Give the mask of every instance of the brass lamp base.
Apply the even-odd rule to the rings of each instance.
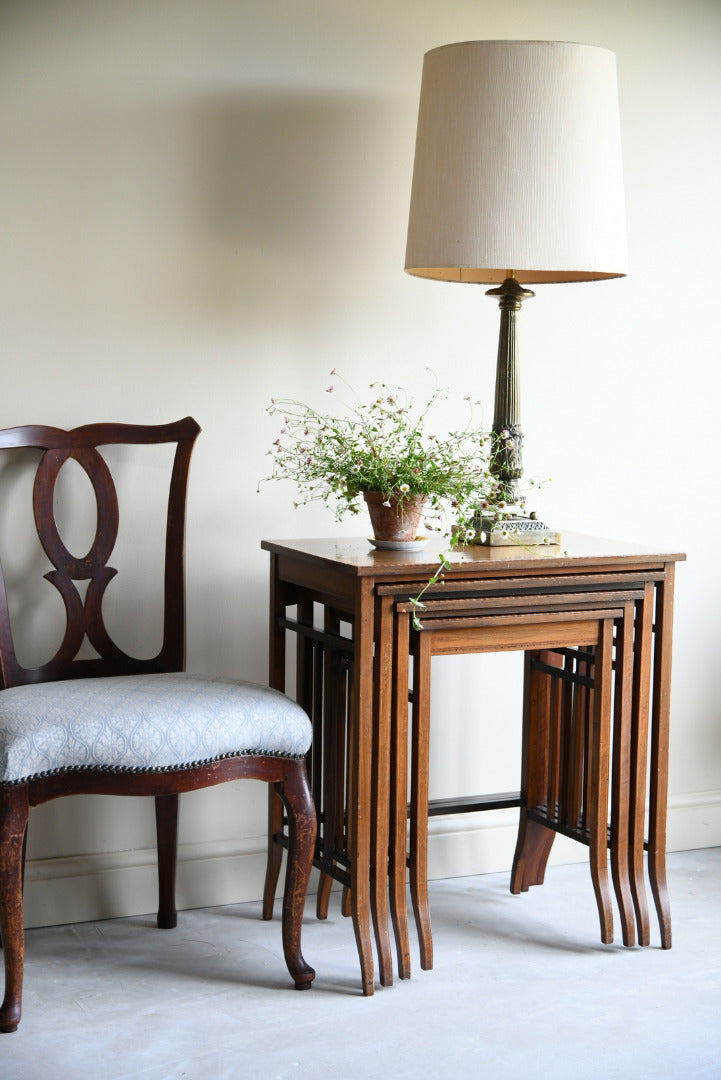
[[[556,545],[561,543],[561,534],[535,518],[518,515],[512,515],[504,519],[490,518],[479,514],[474,520],[475,537],[472,544],[484,546],[507,546]]]
[[[522,448],[523,436],[520,421],[520,397],[519,388],[516,321],[523,300],[533,297],[534,293],[520,285],[513,270],[509,270],[501,286],[486,293],[498,299],[501,313],[497,360],[494,416],[492,434],[492,456],[490,470],[498,485],[498,490],[508,508],[521,505],[519,482],[522,475]],[[552,545],[561,543],[561,534],[532,516],[510,513],[502,518],[483,514],[480,508],[474,518],[475,544],[490,546],[511,546]]]

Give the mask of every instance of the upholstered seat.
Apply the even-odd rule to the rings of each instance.
[[[311,745],[311,725],[305,712],[282,693],[252,683],[223,678],[206,678],[184,673],[169,673],[71,680],[13,687],[0,692],[0,784],[15,784],[77,769],[119,772],[159,772],[206,764],[233,757],[267,754],[275,756],[302,757]]]
[[[316,974],[302,956],[300,942],[303,908],[315,843],[316,817],[304,765],[311,739],[311,723],[301,708],[278,691],[234,678],[184,674],[184,548],[185,504],[190,456],[199,427],[191,417],[175,424],[160,426],[97,424],[68,431],[47,427],[23,427],[0,431],[0,450],[42,450],[33,481],[33,509],[37,536],[53,569],[43,575],[61,595],[67,621],[56,654],[38,667],[25,667],[16,653],[5,581],[0,571],[0,929],[5,965],[5,995],[0,1010],[0,1031],[15,1031],[21,1016],[24,947],[23,880],[29,809],[62,795],[87,794],[154,796],[158,851],[158,926],[168,930],[176,925],[175,882],[179,793],[246,777],[269,783],[282,801],[288,822],[288,855],[282,917],[283,950],[287,966],[298,990],[308,987]],[[117,570],[109,563],[119,531],[118,495],[103,449],[113,444],[129,445],[176,444],[168,495],[163,584],[163,632],[160,652],[146,660],[129,655],[113,640],[104,622],[103,596]],[[74,461],[90,479],[97,505],[97,528],[89,551],[81,558],[68,551],[56,522],[56,483],[65,463]],[[25,452],[13,477],[32,463]],[[27,563],[30,571],[42,561]]]

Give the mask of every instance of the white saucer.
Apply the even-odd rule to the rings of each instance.
[[[430,536],[425,536],[406,541],[382,540],[368,537],[368,542],[379,550],[388,550],[412,552],[423,549],[429,542],[431,538]]]

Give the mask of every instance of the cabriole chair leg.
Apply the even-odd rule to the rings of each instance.
[[[285,805],[288,815],[289,847],[283,903],[282,934],[284,953],[286,964],[297,989],[302,990],[309,988],[315,976],[315,970],[307,964],[301,953],[301,933],[305,899],[311,870],[316,838],[316,815],[302,759],[287,763],[289,767],[284,782],[276,788]]]
[[[24,844],[28,818],[28,795],[26,786],[19,786],[0,792],[0,935],[2,939],[5,971],[5,992],[0,1012],[0,1032],[14,1032],[21,1019],[24,956],[23,896],[22,892]]]

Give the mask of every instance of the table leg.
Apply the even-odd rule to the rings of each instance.
[[[350,713],[350,728],[348,774],[348,837],[351,879],[350,898],[351,912],[360,962],[363,993],[367,996],[374,994],[374,965],[371,934],[370,911],[370,874],[371,868],[370,815],[372,804],[371,765],[373,712],[373,667],[374,599],[372,582],[363,580],[360,584],[354,610],[354,672]],[[387,855],[381,872],[387,873]]]
[[[433,952],[427,882],[428,808],[429,752],[430,732],[430,693],[431,681],[430,668],[431,654],[430,635],[420,632],[415,638],[413,673],[413,713],[411,749],[410,885],[411,897],[418,934],[422,969],[429,970],[433,968]]]
[[[286,595],[284,587],[278,579],[278,556],[272,553],[270,561],[269,614],[269,687],[285,691],[285,632],[278,624],[278,617],[285,613]],[[273,839],[283,831],[284,809],[280,796],[276,793],[274,785],[268,785],[268,851],[262,910],[262,919],[267,920],[272,919],[274,902],[282,861],[283,847]]]
[[[399,977],[403,979],[410,978],[411,967],[406,895],[407,840],[408,768],[407,761],[408,727],[409,623],[408,614],[396,614],[394,621],[394,657],[393,700],[390,813],[391,827],[390,860],[389,870],[390,882],[390,908],[396,943]]]
[[[634,603],[630,601],[624,604],[624,616],[616,623],[616,666],[613,739],[612,793],[611,798],[611,864],[613,881],[619,910],[624,946],[635,945],[635,917],[629,870],[629,799],[631,748],[631,714],[633,670]]]
[[[521,781],[521,807],[519,819],[519,828],[511,875],[511,892],[515,894],[528,891],[530,886],[543,884],[546,866],[555,837],[555,832],[528,818],[528,810],[546,802],[548,783],[548,751],[550,719],[550,678],[532,669],[533,656],[538,656],[549,664],[557,664],[561,662],[557,654],[525,652],[524,657],[524,686]]]
[[[341,809],[344,821],[341,847],[347,852],[351,852],[350,835],[350,815],[348,809],[350,801],[350,784],[353,771],[351,761],[353,754],[353,748],[351,738],[351,712],[355,698],[354,685],[354,667],[352,663],[348,675],[348,683],[346,701],[344,758],[341,767],[342,771],[337,775],[345,775],[348,786],[348,791],[344,793],[344,799],[349,800],[343,802]],[[344,918],[352,917],[351,892],[350,886],[344,885],[342,890],[341,901],[341,913]]]
[[[649,709],[653,629],[654,585],[650,582],[645,585],[643,600],[636,602],[634,646],[634,676],[632,698],[632,726],[630,774],[629,868],[636,918],[638,945],[646,946],[650,945],[650,919],[644,880],[644,851]]]
[[[344,750],[345,708],[340,689],[342,677],[338,655],[329,647],[325,652],[323,672],[323,690],[322,713],[323,737],[322,762],[322,806],[316,806],[320,817],[322,812],[322,824],[318,826],[322,838],[320,855],[324,859],[331,858],[339,848],[339,830],[342,826],[342,791],[345,772],[345,756],[342,751],[339,761],[338,747]],[[333,881],[331,876],[321,871],[316,899],[316,915],[319,920],[326,920]],[[324,631],[337,636],[340,632],[340,617],[326,606],[324,613]]]
[[[590,861],[591,873],[600,919],[602,941],[607,944],[613,943],[613,921],[611,891],[608,879],[608,855],[607,832],[611,712],[612,659],[613,643],[613,620],[605,619],[596,653],[595,664],[594,713],[592,724],[591,755],[589,775],[589,805]]]
[[[672,946],[671,918],[666,876],[666,832],[672,640],[672,621],[675,563],[667,563],[665,567],[665,581],[657,583],[657,596],[655,620],[655,640],[653,674],[653,706],[652,710],[648,865],[650,881],[660,927],[662,948],[667,949]]]
[[[389,926],[388,897],[389,812],[390,798],[390,723],[392,688],[392,670],[393,622],[392,599],[384,596],[378,605],[378,624],[376,630],[376,641],[374,683],[374,712],[371,841],[372,846],[371,903],[377,950],[380,983],[385,987],[393,983],[393,968]]]

